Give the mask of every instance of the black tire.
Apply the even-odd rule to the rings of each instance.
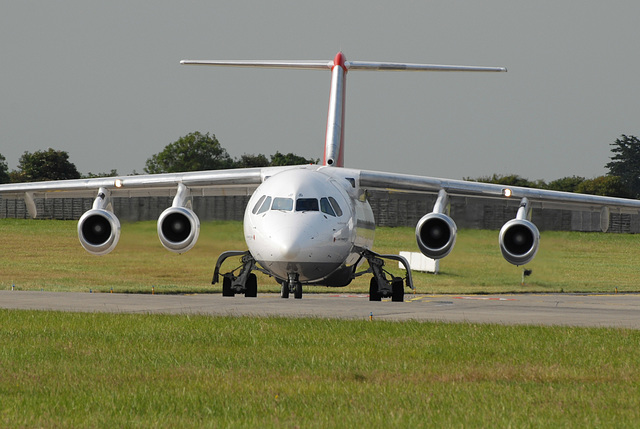
[[[370,283],[369,301],[381,301],[381,296],[378,291],[378,286],[377,281],[375,277],[372,277]]]
[[[232,282],[231,278],[225,275],[223,278],[223,282],[222,293],[223,297],[233,297],[235,294],[231,287]]]
[[[245,296],[246,297],[257,297],[257,276],[252,273],[248,275],[246,287]]]
[[[404,287],[402,278],[397,277],[393,279],[392,284],[392,301],[395,302],[404,302]]]
[[[294,298],[297,299],[302,299],[302,284],[298,282],[297,284],[296,282],[294,293]]]
[[[289,286],[287,282],[282,282],[281,285],[281,298],[286,299],[290,298],[289,297]]]

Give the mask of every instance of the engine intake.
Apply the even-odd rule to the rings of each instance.
[[[499,239],[500,248],[503,256],[509,263],[518,266],[524,265],[530,262],[535,256],[538,250],[540,235],[536,226],[530,221],[523,219],[512,219],[505,224],[500,230]]]
[[[432,212],[422,217],[418,222],[416,228],[416,238],[418,246],[422,253],[426,256],[433,259],[441,259],[448,255],[452,250],[455,243],[457,232],[457,227],[455,223],[449,215],[450,210],[449,199],[445,190],[440,190]]]
[[[426,256],[433,259],[441,259],[448,255],[452,250],[456,240],[457,232],[457,227],[454,221],[448,216],[442,213],[429,213],[420,219],[416,227],[416,238],[418,246],[422,253]]]
[[[116,246],[119,240],[121,227],[118,219],[112,212],[102,209],[93,209],[84,213],[80,219],[78,225],[78,234],[81,245],[90,253],[97,255],[104,255],[110,253]]]
[[[158,220],[157,229],[159,238],[162,244],[166,249],[176,253],[183,253],[191,249],[196,243],[199,235],[200,225],[199,219],[193,211],[185,207],[170,207],[161,214]]]

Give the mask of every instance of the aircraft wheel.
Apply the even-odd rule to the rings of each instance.
[[[395,302],[404,302],[404,287],[402,278],[396,277],[395,277],[392,282],[392,301]]]
[[[252,273],[248,275],[246,287],[245,297],[257,297],[257,276]]]
[[[370,283],[369,301],[381,301],[381,296],[378,292],[378,288],[377,279],[374,277],[372,277]]]
[[[225,275],[223,278],[222,296],[227,297],[233,297],[235,294],[231,287],[232,282],[231,278]]]
[[[287,282],[285,281],[281,283],[281,298],[288,299],[289,297],[289,286]]]
[[[295,299],[301,299],[302,297],[302,284],[298,282],[295,286],[294,295]]]

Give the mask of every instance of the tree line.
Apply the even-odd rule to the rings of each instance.
[[[635,136],[621,135],[615,142],[610,144],[613,155],[605,166],[610,171],[605,175],[590,179],[579,176],[564,177],[547,183],[543,180],[531,181],[516,174],[506,175],[495,174],[477,178],[465,178],[465,180],[514,186],[537,188],[551,190],[617,197],[628,198],[640,198],[640,140]]]
[[[192,132],[169,144],[160,152],[151,156],[146,162],[144,172],[150,174],[223,169],[310,164],[317,164],[321,160],[306,158],[292,153],[284,154],[277,152],[269,157],[262,154],[245,154],[237,158],[232,158],[213,134],[208,133]],[[635,136],[621,135],[615,142],[610,144],[612,153],[611,160],[604,166],[610,171],[605,175],[590,179],[578,176],[564,177],[547,183],[542,180],[531,181],[516,174],[506,175],[497,174],[476,178],[464,178],[467,180],[511,186],[531,187],[561,191],[630,198],[640,198],[640,140]],[[70,162],[68,152],[51,149],[45,151],[25,152],[20,158],[17,170],[9,171],[5,157],[0,154],[0,183],[72,179],[98,177],[117,176],[117,169],[106,173],[81,175],[74,164]]]
[[[277,152],[268,158],[263,154],[244,154],[238,158],[232,158],[213,134],[208,133],[192,132],[168,145],[160,152],[147,159],[144,169],[145,173],[152,174],[239,168],[310,164],[319,164],[319,159],[306,158],[292,153],[284,154]],[[0,183],[15,183],[54,180],[59,180],[118,176],[117,170],[113,169],[107,173],[93,173],[81,174],[70,160],[67,151],[49,149],[31,153],[27,151],[21,156],[16,170],[9,171],[5,157],[0,153]]]

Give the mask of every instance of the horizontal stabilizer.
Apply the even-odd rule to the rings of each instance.
[[[440,71],[444,72],[449,71],[484,72],[506,72],[507,68],[501,67],[469,66],[403,63],[383,62],[353,61],[344,61],[344,67],[348,70],[391,71]],[[329,70],[335,65],[333,61],[292,61],[270,60],[265,61],[257,60],[183,60],[179,62],[184,65],[206,65],[215,66],[238,67],[279,68],[317,70]]]
[[[318,70],[330,70],[333,64],[331,61],[277,61],[279,60],[267,61],[239,60],[236,61],[232,60],[183,60],[179,62],[184,65],[207,65],[216,66],[239,67],[279,68]]]
[[[423,64],[399,63],[364,62],[364,61],[345,61],[345,67],[349,70],[393,71],[457,71],[480,72],[506,72],[507,68],[501,67],[467,66],[449,65]]]

